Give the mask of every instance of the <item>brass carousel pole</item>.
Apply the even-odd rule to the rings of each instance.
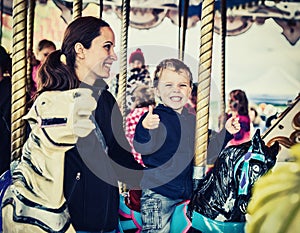
[[[36,1],[34,0],[29,0],[28,3],[28,9],[27,20],[28,18],[27,27],[27,51],[29,50],[33,51],[33,41],[34,27],[34,23],[35,11]],[[27,79],[26,78],[27,84],[27,93],[30,94],[31,87],[32,81],[32,67],[30,63],[31,62],[27,60],[27,75],[26,73]]]
[[[82,16],[82,0],[74,0],[73,3],[73,20],[74,20]]]
[[[121,22],[122,20],[121,31],[121,37],[120,58],[120,67],[118,84],[119,84],[117,96],[118,101],[123,118],[123,125],[124,131],[126,128],[126,118],[125,114],[126,110],[126,98],[127,76],[127,50],[128,28],[129,24],[130,4],[130,0],[122,0],[122,17]],[[121,183],[120,186],[120,192],[125,192],[126,190],[126,185]]]
[[[11,129],[12,133],[11,137],[12,143],[11,149],[12,155],[12,161],[20,158],[22,151],[22,147],[24,143],[25,139],[25,122],[21,118],[25,115],[26,109],[26,44],[26,30],[27,0],[13,0],[13,32],[12,65],[12,106],[11,111],[12,115],[11,120]]]
[[[122,0],[122,17],[121,22],[122,20],[121,31],[121,38],[120,59],[120,63],[119,82],[118,80],[119,86],[117,96],[118,101],[120,106],[121,112],[123,116],[123,127],[125,130],[126,124],[125,118],[126,106],[126,98],[127,76],[127,45],[128,33],[129,19],[130,7],[129,0]]]
[[[212,61],[213,32],[214,20],[214,0],[205,0],[202,2],[201,25],[200,52],[199,60],[198,75],[197,107],[196,114],[196,123],[195,146],[195,160],[194,178],[199,179],[203,177],[205,173],[207,153],[208,137],[209,106],[210,98],[211,69]]]
[[[221,0],[221,46],[221,55],[222,53],[221,60],[221,101],[220,99],[221,107],[220,105],[221,116],[224,116],[225,112],[226,101],[225,92],[225,70],[226,72],[225,65],[225,58],[226,42],[227,22],[227,11],[226,0]],[[224,126],[224,121],[223,118],[220,122],[220,124],[219,128],[222,129]]]

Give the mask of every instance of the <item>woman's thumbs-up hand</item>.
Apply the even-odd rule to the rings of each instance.
[[[148,113],[147,115],[142,122],[143,127],[147,129],[154,129],[158,128],[160,120],[158,115],[157,114],[153,114],[153,105],[152,107],[150,104]]]

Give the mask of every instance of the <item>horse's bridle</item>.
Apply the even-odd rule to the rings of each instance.
[[[234,167],[234,179],[236,179],[236,175],[238,168],[239,167],[241,163],[243,163],[242,168],[241,177],[239,185],[238,195],[246,195],[248,194],[249,180],[249,169],[250,165],[249,163],[251,159],[254,159],[263,162],[265,162],[265,156],[262,154],[257,153],[253,152],[253,148],[251,145],[246,154],[239,159]]]
[[[74,146],[74,144],[66,143],[60,143],[56,142],[52,139],[51,138],[46,131],[45,127],[46,128],[48,127],[63,126],[67,124],[67,118],[46,118],[44,119],[39,115],[36,104],[34,108],[37,115],[37,121],[39,126],[42,130],[48,140],[53,144],[60,147],[65,147]]]

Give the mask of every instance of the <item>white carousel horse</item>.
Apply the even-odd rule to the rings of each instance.
[[[30,124],[32,130],[26,142],[23,147],[21,159],[17,163],[15,167],[11,169],[12,179],[12,183],[5,192],[2,202],[2,217],[3,233],[23,233],[66,232],[70,233],[75,231],[70,221],[70,216],[67,208],[66,201],[63,195],[64,159],[65,152],[74,146],[78,138],[87,136],[95,127],[89,118],[96,107],[96,102],[91,95],[91,91],[87,89],[75,89],[67,91],[54,91],[42,93],[37,99],[28,114],[24,117]]]

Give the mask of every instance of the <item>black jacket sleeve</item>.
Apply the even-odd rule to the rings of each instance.
[[[207,153],[207,164],[210,165],[214,164],[214,163],[217,158],[219,154],[224,148],[227,144],[233,137],[224,127],[219,133],[212,130],[209,130],[209,141]]]
[[[141,171],[143,168],[134,158],[131,152],[131,148],[127,140],[123,127],[123,119],[117,103],[115,99],[110,92],[104,90],[99,97],[96,111],[95,118],[102,132],[107,144],[108,148],[108,153],[109,157],[113,160],[112,164],[119,179],[119,180],[128,184],[133,182],[135,187],[137,182],[139,182]]]

